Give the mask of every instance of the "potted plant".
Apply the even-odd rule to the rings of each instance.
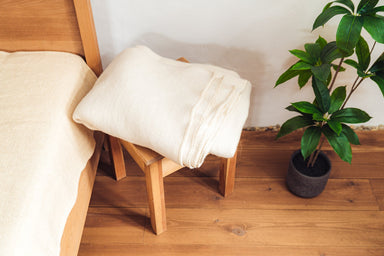
[[[384,53],[375,61],[371,61],[371,53],[377,42],[384,44],[384,17],[378,14],[384,12],[384,6],[377,6],[379,0],[361,0],[356,8],[351,0],[337,0],[328,3],[313,24],[313,30],[323,25],[336,15],[343,15],[338,25],[335,41],[328,42],[320,36],[315,43],[308,43],[304,45],[304,50],[291,50],[290,53],[297,57],[298,61],[280,76],[276,82],[275,87],[297,76],[300,89],[311,82],[315,98],[313,102],[303,101],[293,103],[285,109],[298,113],[298,115],[286,121],[280,128],[277,138],[284,136],[295,130],[303,128],[305,130],[301,139],[301,150],[295,152],[291,158],[287,178],[288,188],[295,194],[302,197],[314,197],[322,192],[328,180],[331,164],[327,156],[320,151],[326,139],[333,149],[342,160],[351,163],[352,157],[351,144],[360,145],[358,137],[348,124],[360,124],[368,121],[372,118],[367,113],[360,109],[346,106],[349,99],[363,83],[367,79],[373,80],[378,86],[384,97]],[[339,73],[345,70],[344,63],[357,70],[357,76],[349,88],[337,85],[337,78]],[[373,39],[374,44],[370,47],[361,34],[363,27]]]

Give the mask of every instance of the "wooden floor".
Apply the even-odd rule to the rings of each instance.
[[[155,255],[191,255],[204,256],[221,255],[309,256],[384,256],[384,131],[362,131],[358,133],[362,144],[353,148],[353,158],[352,165],[342,162],[329,147],[325,148],[333,163],[331,177],[325,190],[319,197],[312,199],[301,199],[287,191],[284,179],[290,155],[299,145],[297,133],[275,141],[276,132],[270,131],[257,132],[248,131],[243,133],[239,148],[235,192],[225,200],[217,191],[217,179],[218,163],[216,157],[209,157],[202,168],[194,170],[185,169],[165,178],[165,194],[168,222],[168,231],[159,236],[154,235],[151,230],[146,199],[145,180],[138,167],[127,156],[127,172],[129,176],[118,182],[111,178],[111,166],[104,164],[100,166],[96,180],[79,253],[80,256]]]

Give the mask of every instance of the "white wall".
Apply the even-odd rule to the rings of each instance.
[[[311,32],[313,21],[328,1],[320,0],[273,0],[269,1],[253,0],[107,0],[91,0],[103,64],[105,68],[117,54],[125,48],[139,44],[147,45],[160,55],[171,58],[183,56],[192,62],[209,63],[235,70],[244,78],[250,80],[253,86],[250,114],[246,126],[266,126],[283,123],[292,114],[283,109],[291,102],[314,99],[310,84],[300,92],[295,80],[273,89],[275,82],[281,73],[296,61],[288,51],[295,48],[302,49],[304,43],[313,42],[320,34],[329,41],[333,41],[336,28],[335,22],[323,28]],[[384,124],[384,99],[378,87],[369,80],[352,97],[348,105],[361,108],[374,117],[367,125]],[[355,74],[351,72],[342,75],[339,85],[350,85],[355,78]],[[376,46],[375,57],[384,50],[384,46]]]

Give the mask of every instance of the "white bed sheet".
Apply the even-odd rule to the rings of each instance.
[[[94,151],[95,143],[92,133],[84,127],[73,122],[71,117],[76,105],[90,89],[97,78],[80,57],[69,53],[51,52],[22,52],[12,53],[0,52],[0,189],[0,255],[13,256],[17,255],[24,256],[28,255],[49,256],[59,255],[61,238],[67,218],[76,200],[79,179],[81,172]]]

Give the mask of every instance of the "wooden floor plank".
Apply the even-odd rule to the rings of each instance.
[[[147,221],[146,212],[146,208],[101,208],[91,207],[88,212],[88,213],[83,234],[81,244],[104,245],[112,246],[116,244],[143,243],[144,228]]]
[[[218,181],[216,177],[203,178],[197,177],[166,177],[164,186],[166,207],[181,208],[215,208],[219,207],[226,208],[234,208],[241,209],[245,208],[264,209],[305,209],[350,210],[378,210],[378,205],[375,197],[372,192],[369,180],[361,179],[331,179],[327,185],[326,189],[319,197],[311,199],[304,199],[293,195],[287,190],[284,179],[237,178],[235,185],[235,192],[230,196],[224,199],[218,192]],[[144,177],[128,177],[121,181],[117,182],[108,177],[102,176],[97,176],[91,202],[91,207],[147,207],[145,185],[145,181]]]
[[[367,247],[372,248],[384,246],[384,211],[339,211],[271,210],[237,209],[192,209],[185,209],[171,208],[167,210],[168,222],[168,231],[159,236],[154,235],[148,224],[145,233],[144,242],[150,244],[207,244],[216,245],[225,244],[261,246],[286,246],[301,247],[305,246],[342,247]]]
[[[147,207],[147,197],[146,192],[145,177],[127,177],[119,181],[115,181],[112,177],[101,175],[96,177],[95,183],[90,203],[90,207]]]
[[[291,150],[299,149],[300,145],[300,140],[303,133],[302,131],[297,131],[280,138],[276,140],[277,131],[273,131],[259,132],[249,131],[243,131],[240,143],[240,146],[242,150],[267,149],[279,149],[283,148]],[[377,151],[384,152],[384,130],[378,130],[376,131],[356,131],[357,136],[358,135],[361,145],[353,146],[353,148],[356,152],[361,151]],[[324,145],[325,150],[331,149],[330,145],[326,142]]]
[[[316,244],[312,247],[277,247],[255,246],[215,245],[208,245],[204,244],[196,245],[162,245],[164,244],[156,245],[149,244],[141,245],[134,245],[116,245],[112,246],[104,245],[83,245],[80,249],[79,256],[139,256],[154,256],[152,255],[161,256],[210,256],[214,255],[227,256],[309,256],[384,256],[384,248],[377,248],[333,247],[316,247]]]
[[[283,177],[285,176],[291,154],[300,147],[300,137],[303,132],[295,132],[275,141],[276,132],[269,132],[244,132],[241,141],[241,149],[239,152],[238,162],[242,167],[237,173],[237,177]],[[329,156],[332,162],[332,166],[331,177],[336,178],[384,178],[384,172],[378,172],[377,169],[384,169],[384,161],[377,161],[382,158],[384,153],[384,131],[357,131],[362,145],[352,146],[353,153],[352,166],[342,161],[326,142],[324,148],[325,153]]]
[[[371,184],[373,188],[373,191],[377,199],[377,201],[379,205],[381,211],[384,211],[384,179],[374,180],[376,179],[372,180],[371,179]]]
[[[275,149],[271,150],[263,149],[253,149],[255,150],[243,152],[241,157],[238,161],[241,167],[237,173],[237,177],[259,177],[257,178],[285,177],[288,167],[289,159],[294,150],[280,149]],[[330,150],[323,150],[329,157],[332,163],[331,178],[384,178],[384,172],[377,172],[378,169],[384,170],[384,161],[377,161],[383,158],[384,152],[364,152],[362,151],[353,153],[353,157],[351,165],[339,159],[335,152]]]
[[[384,256],[384,160],[384,131],[357,131],[362,145],[353,147],[353,156],[352,165],[342,162],[329,146],[325,145],[325,151],[331,159],[333,165],[330,179],[324,192],[318,197],[311,199],[302,199],[291,194],[285,186],[285,177],[290,156],[299,145],[299,139],[302,132],[296,132],[278,140],[273,139],[277,133],[272,131],[262,132],[243,132],[239,147],[235,189],[232,195],[224,199],[217,191],[219,160],[216,156],[209,156],[202,167],[192,170],[185,168],[165,178],[165,202],[166,200],[168,230],[160,236],[154,235],[149,224],[145,183],[145,179],[141,171],[129,155],[125,154],[128,177],[116,182],[113,178],[113,169],[106,154],[97,174],[86,224],[79,253],[80,256],[155,255],[190,255],[209,256],[213,255],[308,256]]]
[[[334,179],[329,180],[325,190],[321,195],[315,198],[309,199],[300,198],[292,194],[287,190],[284,179],[260,179],[238,178],[236,181],[236,189],[234,194],[227,198],[220,200],[220,207],[225,208],[240,209],[244,208],[261,209],[295,209],[340,210],[346,210],[350,211],[359,210],[378,210],[378,206],[369,184],[369,180],[345,179],[336,180]]]

